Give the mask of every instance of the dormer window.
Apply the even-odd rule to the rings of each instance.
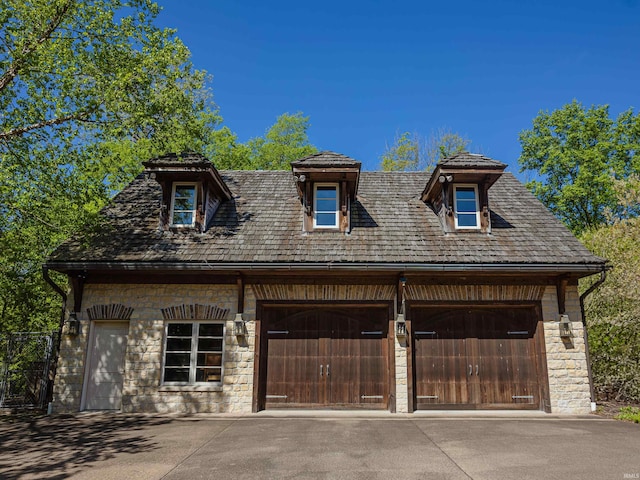
[[[477,185],[454,185],[454,217],[456,229],[480,229],[480,215],[478,197],[478,190]]]
[[[488,191],[491,187],[500,177],[507,165],[483,156],[466,152],[461,152],[451,157],[441,160],[436,167],[421,195],[421,199],[430,206],[433,211],[438,217],[445,233],[491,233],[491,220]]]
[[[325,231],[331,231],[349,233],[351,228],[351,204],[356,201],[356,197],[361,164],[353,159],[337,153],[325,151],[314,154],[291,163],[294,178],[303,213],[302,222],[302,232]]]
[[[330,229],[339,227],[339,217],[338,184],[315,183],[314,188],[314,203],[313,214],[314,228],[325,228]]]
[[[174,183],[173,185],[171,213],[170,217],[172,226],[191,226],[195,225],[197,208],[197,185],[194,183]]]
[[[232,194],[222,178],[211,162],[201,155],[192,153],[184,153],[179,155],[171,154],[156,158],[143,163],[147,178],[156,180],[162,189],[160,208],[159,229],[165,231],[179,230],[183,231],[192,229],[197,232],[205,232],[210,225],[219,206],[223,202],[231,200]]]

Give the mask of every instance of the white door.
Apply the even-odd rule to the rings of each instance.
[[[90,351],[88,355],[89,363],[89,373],[87,379],[85,409],[90,410],[119,410],[121,406],[124,371],[124,362],[129,324],[121,322],[94,322]]]

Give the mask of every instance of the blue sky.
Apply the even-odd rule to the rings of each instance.
[[[518,173],[519,132],[530,127],[538,111],[558,109],[575,98],[585,105],[608,104],[613,117],[630,106],[640,110],[640,4],[638,0],[562,1],[460,1],[456,2],[400,1],[392,2],[329,0],[323,2],[158,0],[163,9],[158,24],[178,29],[178,35],[191,50],[195,67],[213,74],[212,91],[226,124],[244,141],[263,134],[282,112],[301,112],[310,117],[309,139],[320,149],[340,152],[360,160],[367,171],[379,169],[381,153],[397,132],[410,131],[427,136],[434,130],[445,127],[472,140],[471,149],[507,163],[511,172]],[[518,175],[525,181],[530,175]]]

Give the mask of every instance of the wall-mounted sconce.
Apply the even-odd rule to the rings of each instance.
[[[246,326],[246,322],[244,321],[242,313],[237,313],[235,317],[234,324],[234,335],[240,338],[244,338],[246,336],[247,332]]]
[[[406,337],[407,332],[406,329],[406,325],[405,321],[404,314],[401,313],[397,315],[396,320],[396,337],[400,340],[404,340]]]
[[[572,329],[572,325],[569,319],[569,316],[565,314],[560,315],[559,325],[559,329],[560,337],[564,339],[571,338],[573,336]]]
[[[71,312],[67,321],[67,331],[68,335],[75,336],[79,335],[80,331],[80,322],[77,316],[76,312]]]

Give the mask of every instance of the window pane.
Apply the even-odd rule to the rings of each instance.
[[[475,201],[472,201],[464,200],[462,201],[458,201],[457,204],[457,211],[460,212],[467,212],[467,213],[476,211],[476,205]]]
[[[197,357],[197,366],[222,366],[222,353],[199,353]]]
[[[334,212],[338,209],[336,207],[336,203],[335,199],[325,200],[323,200],[319,199],[316,203],[316,211],[319,212]]]
[[[461,227],[476,227],[477,225],[477,218],[475,214],[460,214],[459,212],[458,217],[458,226]]]
[[[170,323],[167,328],[167,332],[169,336],[192,336],[192,324],[188,323]]]
[[[199,338],[198,343],[198,351],[222,351],[222,339],[206,338]]]
[[[456,196],[458,200],[474,200],[475,202],[475,189],[471,187],[458,187],[460,188],[456,188]]]
[[[176,198],[174,202],[174,210],[179,211],[191,211],[195,208],[191,199],[177,198]]]
[[[175,225],[191,225],[193,222],[193,214],[191,211],[185,212],[178,212],[174,211],[172,222]]]
[[[221,368],[208,368],[204,369],[198,368],[196,371],[196,382],[221,382]]]
[[[166,366],[184,366],[188,367],[190,364],[190,353],[167,353],[166,358],[166,363],[165,361]]]
[[[165,382],[178,382],[189,383],[189,368],[165,368],[165,372],[164,379]]]
[[[332,186],[318,186],[316,190],[316,198],[319,199],[335,199],[336,197],[336,187]]]
[[[321,226],[336,226],[336,217],[335,213],[317,213],[316,216],[316,225]]]
[[[199,336],[223,336],[223,324],[200,324],[199,329]]]
[[[167,352],[176,351],[191,351],[191,338],[167,338]]]
[[[176,186],[175,191],[175,198],[189,198],[192,204],[195,196],[195,187],[192,185],[183,185],[181,186]]]

